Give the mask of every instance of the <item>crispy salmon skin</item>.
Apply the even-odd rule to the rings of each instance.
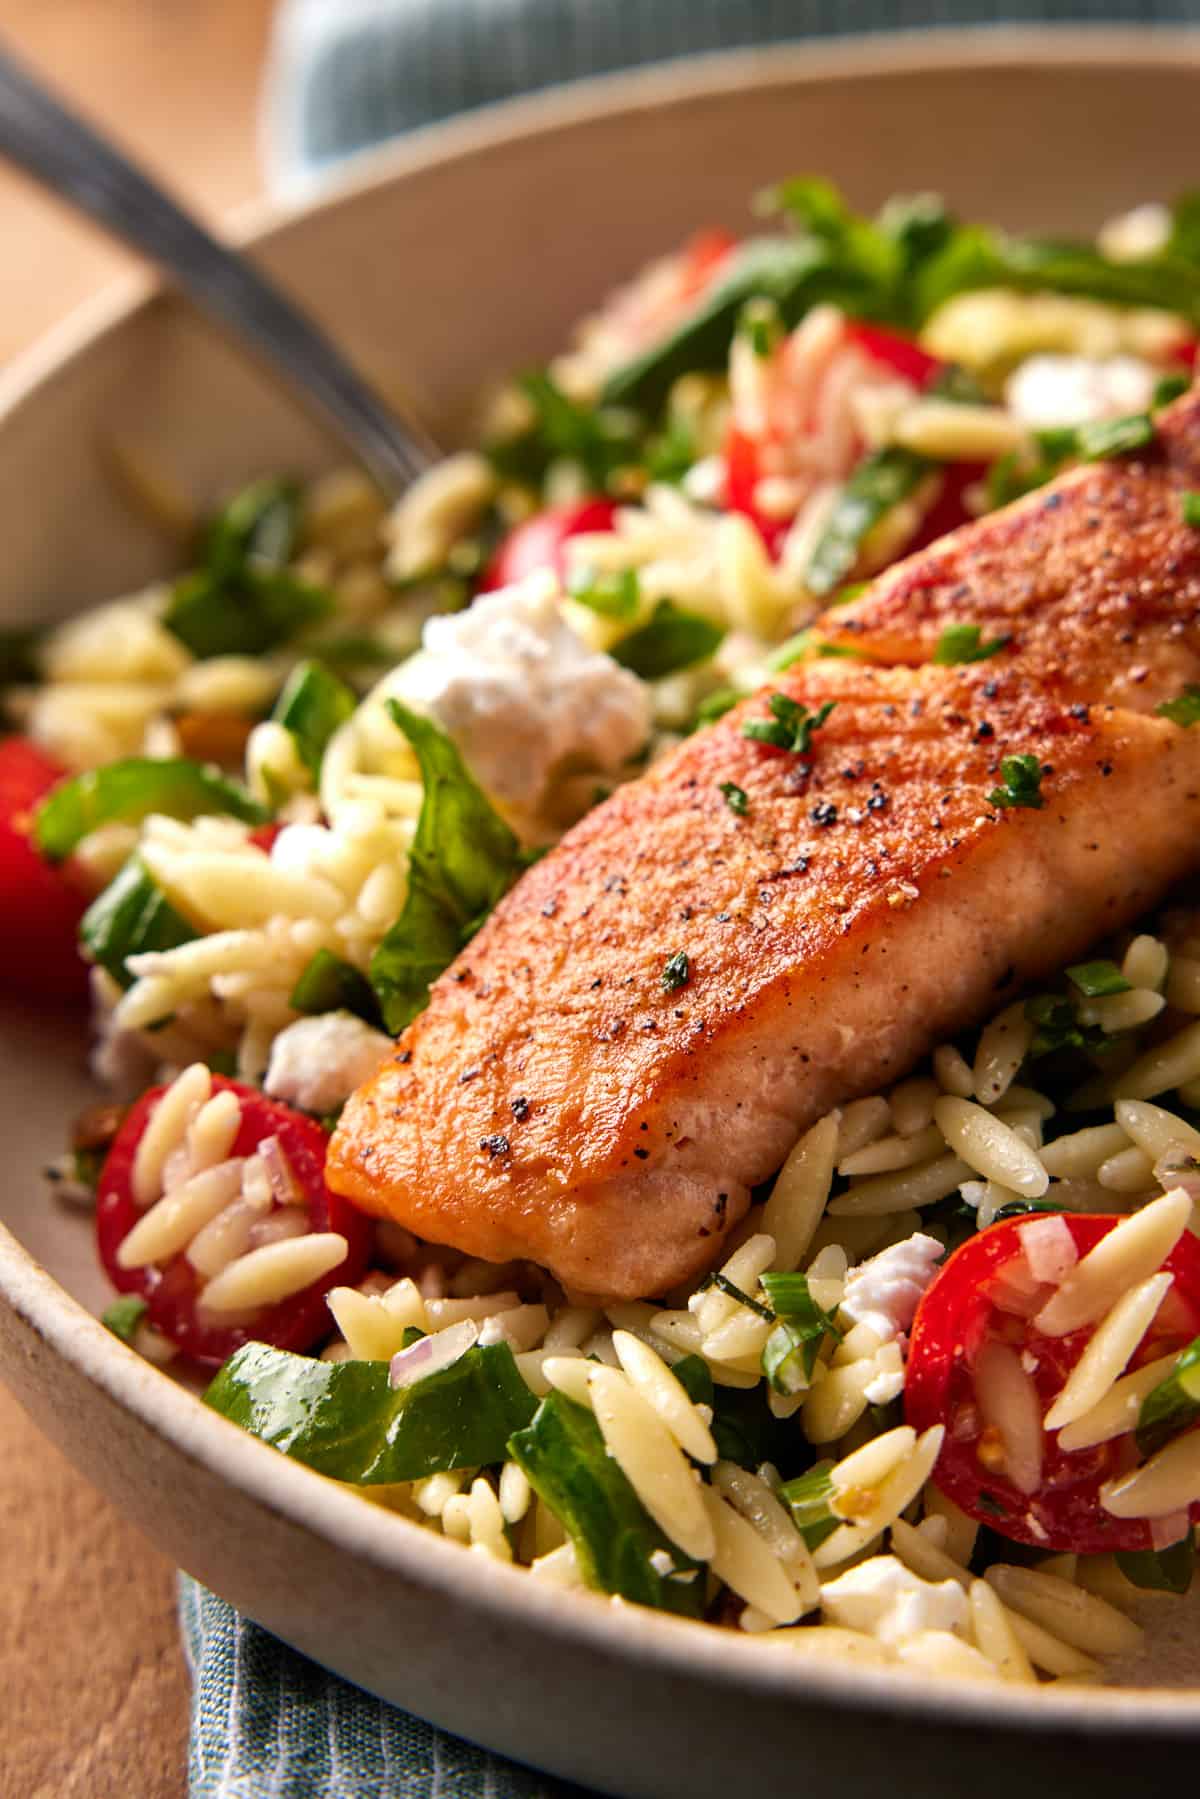
[[[662,1293],[703,1269],[803,1129],[831,1106],[900,1076],[921,1054],[1137,914],[1196,863],[1200,824],[1200,736],[1153,714],[1154,705],[1200,677],[1200,537],[1179,516],[1180,443],[1195,445],[1195,401],[1176,407],[1166,454],[1140,464],[1098,464],[914,557],[864,598],[844,636],[889,659],[916,661],[950,619],[1004,627],[1010,647],[978,665],[877,667],[855,660],[807,662],[675,750],[589,815],[510,892],[431,996],[387,1063],[351,1100],[330,1145],[329,1185],[425,1237],[492,1260],[532,1257],[579,1293],[628,1297]],[[771,690],[826,716],[805,756],[746,739],[743,723],[766,715]],[[1006,755],[1036,758],[1041,806],[992,804]],[[1104,574],[1106,541],[1121,572],[1115,599]],[[735,814],[721,790],[729,782],[745,791],[746,810]]]

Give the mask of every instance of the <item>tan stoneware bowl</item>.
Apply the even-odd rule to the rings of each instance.
[[[1151,1655],[1121,1689],[1006,1689],[815,1665],[775,1645],[544,1587],[373,1507],[249,1439],[104,1331],[92,1314],[104,1302],[87,1220],[56,1209],[38,1175],[88,1091],[79,1021],[11,1005],[0,1017],[0,1085],[5,1151],[0,1237],[0,1370],[46,1433],[178,1563],[306,1653],[380,1695],[509,1755],[612,1793],[718,1795],[808,1789],[879,1799],[899,1793],[1010,1795],[1019,1779],[1044,1792],[1127,1795],[1189,1777],[1200,1742],[1200,1620],[1164,1601],[1153,1610]],[[355,180],[331,199],[254,231],[256,251],[385,386],[410,394],[450,440],[488,378],[547,352],[613,282],[700,223],[744,224],[749,194],[772,177],[799,170],[827,171],[866,206],[897,190],[942,189],[963,212],[1038,231],[1087,229],[1144,198],[1168,196],[1200,179],[1200,34],[1140,32],[925,35],[708,59],[495,110],[364,161]],[[91,307],[0,382],[0,624],[60,616],[165,571],[173,550],[128,508],[110,479],[112,444],[132,449],[202,500],[265,469],[319,469],[337,450],[179,303],[146,286]]]

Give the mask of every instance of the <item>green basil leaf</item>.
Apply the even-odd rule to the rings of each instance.
[[[609,653],[616,662],[644,680],[656,680],[706,660],[714,654],[725,636],[724,627],[701,615],[678,607],[668,598],[659,601],[647,622],[619,640]]]
[[[125,1294],[115,1301],[102,1313],[100,1321],[104,1327],[127,1344],[132,1345],[138,1329],[148,1309],[148,1301],[139,1294]]]
[[[824,702],[814,713],[805,705],[779,691],[768,696],[767,702],[770,718],[745,719],[741,727],[741,734],[746,739],[763,743],[793,753],[807,756],[811,751],[813,733],[824,725],[836,705],[834,701]]]
[[[1067,976],[1086,998],[1097,998],[1131,991],[1131,983],[1127,981],[1116,964],[1109,960],[1099,959],[1088,963],[1070,966],[1066,970]]]
[[[830,1474],[833,1462],[825,1460],[815,1464],[804,1474],[783,1484],[778,1495],[789,1510],[794,1524],[811,1549],[816,1549],[842,1522],[832,1512],[828,1503],[834,1489]]]
[[[737,705],[746,695],[737,689],[725,688],[709,694],[697,707],[692,729],[699,729],[706,725],[714,723]]]
[[[627,620],[636,617],[640,603],[640,587],[636,570],[626,569],[607,574],[585,569],[574,574],[568,583],[568,591],[571,597],[602,616],[619,620]]]
[[[137,825],[153,812],[188,821],[200,815],[230,815],[252,826],[268,822],[270,815],[241,785],[220,774],[214,767],[188,759],[135,757],[113,762],[62,782],[44,800],[35,813],[34,834],[39,849],[52,862],[67,858],[84,838],[100,826],[114,821]]]
[[[197,657],[203,659],[224,655],[258,656],[290,641],[306,628],[331,615],[334,600],[327,592],[283,570],[261,569],[249,564],[235,575],[219,576],[205,569],[183,577],[174,588],[161,622]]]
[[[352,965],[325,949],[317,950],[299,977],[289,999],[289,1005],[295,1010],[308,1015],[317,1015],[335,1011],[348,1011],[377,1027],[382,1022],[378,1001],[369,981]]]
[[[559,1519],[572,1542],[583,1576],[591,1586],[634,1602],[697,1618],[703,1610],[705,1581],[701,1565],[684,1555],[656,1526],[608,1449],[592,1412],[555,1392],[542,1401],[530,1425],[511,1436],[507,1453],[521,1466],[535,1491]],[[671,1572],[660,1572],[653,1562],[666,1557]]]
[[[545,369],[535,369],[520,376],[516,384],[532,415],[530,425],[512,436],[492,439],[484,450],[500,478],[540,488],[551,463],[566,460],[580,465],[593,491],[604,492],[614,471],[640,461],[645,421],[623,404],[594,406],[568,397]]]
[[[80,924],[80,938],[94,962],[105,969],[123,987],[128,988],[133,980],[126,963],[130,956],[151,951],[165,951],[195,939],[199,933],[172,906],[137,856],[133,856],[87,909]]]
[[[1196,1337],[1181,1353],[1172,1371],[1142,1400],[1136,1431],[1137,1446],[1144,1456],[1151,1456],[1172,1439],[1200,1419],[1200,1337]]]
[[[1190,1527],[1182,1539],[1160,1551],[1149,1550],[1140,1552],[1118,1551],[1115,1558],[1118,1567],[1127,1580],[1139,1588],[1162,1591],[1183,1595],[1189,1591],[1195,1568],[1195,1531]]]
[[[537,1406],[506,1344],[472,1347],[451,1365],[405,1387],[392,1389],[387,1361],[326,1362],[295,1355],[258,1342],[248,1342],[227,1361],[204,1394],[204,1403],[288,1456],[334,1479],[360,1485],[390,1484],[422,1478],[433,1473],[503,1462],[509,1437],[529,1422]]]
[[[869,453],[859,464],[841,490],[831,514],[812,551],[803,577],[805,586],[814,594],[825,595],[837,587],[851,573],[865,539],[886,513],[913,493],[923,479],[938,465],[906,449],[892,446]]]
[[[1181,373],[1162,375],[1156,382],[1152,396],[1152,410],[1156,411],[1170,404],[1187,392],[1191,384],[1188,376]]]
[[[354,714],[358,704],[357,696],[347,684],[316,661],[306,661],[294,668],[275,706],[272,717],[293,735],[299,757],[316,781],[319,777],[324,753],[333,735]]]
[[[207,523],[201,536],[201,565],[218,576],[238,572],[249,559],[264,567],[279,568],[287,562],[295,549],[301,490],[296,483],[285,478],[267,477],[252,483],[237,493]]]
[[[1153,443],[1156,433],[1154,424],[1149,414],[1142,413],[1118,418],[1089,421],[1076,429],[1075,435],[1079,453],[1085,460],[1106,460],[1127,454]]]
[[[396,1034],[427,1004],[429,985],[450,963],[531,859],[470,775],[454,742],[429,720],[390,700],[388,711],[411,745],[420,765],[424,795],[409,860],[407,897],[400,915],[371,958],[370,976],[388,1030]]]

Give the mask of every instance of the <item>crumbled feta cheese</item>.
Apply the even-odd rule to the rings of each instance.
[[[840,1311],[854,1323],[865,1323],[886,1343],[910,1327],[920,1299],[933,1278],[945,1247],[930,1236],[917,1232],[848,1272]]]
[[[863,1632],[886,1644],[898,1644],[925,1630],[944,1630],[965,1636],[969,1610],[966,1594],[954,1579],[935,1583],[920,1578],[892,1555],[873,1556],[821,1586],[821,1602],[826,1622]]]
[[[337,1011],[301,1019],[283,1029],[273,1041],[264,1087],[267,1094],[319,1115],[335,1111],[374,1071],[393,1045],[392,1040],[347,1011]]]
[[[873,1372],[862,1390],[869,1404],[885,1405],[898,1398],[903,1391],[905,1383],[904,1363],[899,1341],[893,1340],[883,1344],[873,1357]]]
[[[1077,426],[1095,420],[1142,412],[1150,407],[1159,373],[1149,363],[1128,354],[1097,358],[1060,354],[1037,354],[1023,361],[1008,381],[1004,395],[1009,409],[1021,423],[1033,429]]]
[[[535,821],[544,811],[553,777],[565,768],[613,773],[645,744],[652,725],[651,689],[607,655],[588,647],[564,621],[557,582],[550,574],[538,574],[513,586],[480,597],[463,613],[429,619],[424,629],[422,650],[402,666],[388,691],[433,719],[454,739],[479,782],[498,803],[521,820]]]
[[[1142,204],[1106,222],[1097,236],[1097,244],[1105,256],[1116,262],[1138,261],[1161,253],[1166,247],[1171,234],[1172,222],[1170,210],[1159,202]]]

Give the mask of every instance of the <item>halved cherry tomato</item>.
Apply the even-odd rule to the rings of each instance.
[[[984,479],[988,465],[980,462],[955,462],[945,464],[941,471],[942,484],[938,496],[928,510],[913,537],[902,553],[907,557],[923,549],[974,517],[966,505],[966,493]]]
[[[78,951],[78,927],[89,897],[73,877],[68,865],[54,866],[39,853],[30,837],[37,804],[68,772],[29,739],[11,735],[0,741],[0,986],[29,994],[80,997],[87,991],[87,968]]]
[[[932,1479],[965,1512],[1009,1539],[1048,1550],[1087,1553],[1150,1549],[1151,1531],[1148,1521],[1120,1519],[1104,1511],[1098,1496],[1102,1484],[1139,1460],[1132,1432],[1073,1454],[1060,1448],[1057,1433],[1043,1433],[1040,1485],[1032,1495],[1021,1491],[1003,1470],[1003,1445],[985,1426],[976,1397],[973,1371],[985,1343],[1003,1343],[1015,1351],[1033,1382],[1044,1417],[1094,1333],[1090,1326],[1058,1338],[1037,1332],[1031,1318],[1054,1290],[1047,1284],[1017,1312],[1009,1308],[1021,1302],[1003,1293],[1005,1269],[1027,1270],[1020,1234],[1026,1218],[990,1226],[967,1241],[943,1266],[921,1300],[912,1328],[905,1391],[906,1420],[917,1430],[944,1423],[947,1435]],[[1182,1348],[1200,1332],[1200,1240],[1186,1232],[1162,1265],[1175,1279],[1130,1364],[1134,1367]],[[1064,1215],[1080,1258],[1123,1220],[1109,1215]],[[1191,1508],[1192,1521],[1200,1521],[1199,1503]]]
[[[565,576],[564,546],[569,539],[581,534],[611,530],[617,510],[616,503],[600,495],[582,501],[544,509],[515,527],[502,540],[485,570],[479,585],[479,592],[488,592],[506,586],[542,569],[552,569],[561,577]]]
[[[760,476],[760,446],[755,438],[744,432],[731,422],[727,428],[723,449],[726,475],[725,486],[725,504],[728,509],[743,514],[755,525],[769,554],[775,557],[792,521],[788,519],[771,519],[761,513],[755,505],[755,492]]]
[[[330,1330],[325,1294],[333,1286],[357,1283],[367,1268],[372,1241],[371,1221],[324,1185],[327,1134],[316,1121],[246,1085],[214,1075],[212,1091],[235,1091],[241,1103],[241,1124],[229,1155],[250,1157],[265,1137],[277,1137],[303,1195],[311,1231],[336,1231],[348,1239],[348,1256],[336,1269],[296,1295],[263,1308],[251,1318],[232,1325],[203,1314],[200,1278],[183,1251],[164,1264],[126,1270],[117,1263],[117,1248],[143,1213],[133,1197],[132,1172],[138,1144],[165,1088],[155,1088],[142,1095],[124,1119],[99,1176],[97,1203],[97,1244],[104,1270],[119,1292],[140,1294],[148,1302],[147,1320],[171,1340],[189,1361],[217,1367],[243,1342],[253,1339],[294,1351],[307,1350]]]
[[[896,375],[922,389],[930,385],[945,368],[944,362],[926,351],[914,340],[877,326],[857,321],[848,321],[846,329],[847,338],[875,362],[893,371]]]

